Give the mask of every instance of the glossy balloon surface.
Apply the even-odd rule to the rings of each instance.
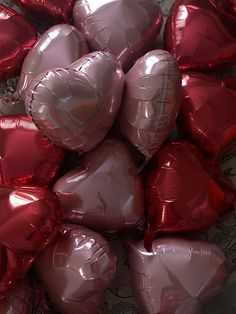
[[[26,94],[26,108],[28,113],[43,133],[48,136],[51,141],[65,148],[83,153],[90,151],[98,144],[102,141],[114,122],[120,105],[123,90],[124,78],[122,69],[120,65],[112,55],[106,52],[93,52],[81,58],[66,69],[53,69],[38,76],[33,80]]]
[[[125,144],[117,140],[106,140],[90,153],[86,155],[85,160],[79,168],[71,171],[57,181],[54,186],[54,190],[58,196],[63,208],[65,220],[74,223],[83,224],[96,230],[117,231],[122,229],[133,228],[141,222],[144,216],[144,197],[142,179],[137,173],[137,169],[133,160]]]
[[[75,4],[73,11],[75,25],[85,34],[88,43],[91,50],[103,50],[112,53],[121,63],[124,69],[129,68],[135,60],[142,56],[146,52],[151,49],[162,26],[162,13],[157,3],[152,0],[105,0],[101,1],[87,0],[78,0]]]

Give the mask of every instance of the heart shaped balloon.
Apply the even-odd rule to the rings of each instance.
[[[19,71],[23,62],[25,57],[34,44],[37,36],[35,28],[22,16],[13,10],[1,4],[0,5],[0,82],[13,76]]]
[[[85,159],[81,167],[70,172],[58,180],[54,186],[54,190],[58,196],[63,208],[65,220],[74,223],[82,224],[97,230],[117,231],[122,229],[135,227],[143,218],[144,214],[144,202],[143,187],[141,177],[137,174],[137,170],[130,154],[128,150],[124,144],[117,140],[106,140],[90,153],[86,155]]]
[[[8,314],[12,313],[13,314],[17,313],[22,314],[31,314],[33,310],[33,296],[32,289],[29,284],[25,281],[21,281],[21,282],[13,286],[10,290],[7,295],[5,299],[0,299],[0,313],[3,314]]]
[[[236,60],[236,18],[226,13],[222,8],[223,4],[221,0],[177,0],[174,3],[167,21],[165,32],[165,49],[172,53],[177,60],[181,70],[205,70],[213,67],[234,64]]]
[[[236,147],[236,105],[235,107],[236,90],[228,87],[230,83],[229,82],[225,85],[223,81],[214,78],[200,73],[188,73],[183,74],[182,83],[182,104],[179,116],[178,123],[179,127],[182,128],[189,138],[196,143],[199,148],[213,158],[216,159],[225,153]]]
[[[201,241],[193,241],[175,238],[165,238],[153,241],[152,252],[147,252],[144,247],[142,241],[130,245],[129,259],[130,269],[130,278],[133,288],[133,293],[136,301],[139,306],[142,313],[147,314],[168,314],[172,313],[181,314],[202,314],[202,305],[214,297],[223,290],[227,283],[229,276],[229,272],[224,254],[217,246]]]
[[[50,24],[63,23],[67,23],[71,22],[72,17],[72,13],[73,7],[75,0],[48,0],[44,1],[32,0],[13,0],[16,4],[20,6],[26,13],[38,19],[46,21]]]
[[[75,25],[85,34],[89,46],[91,50],[104,50],[114,54],[121,63],[124,69],[129,68],[135,60],[151,49],[162,26],[162,13],[157,3],[152,0],[108,0],[98,1],[90,0],[80,0],[75,3],[73,11]]]
[[[23,254],[28,253],[32,254],[41,250],[53,239],[61,222],[62,216],[58,200],[55,194],[49,190],[38,187],[23,186],[19,188],[5,187],[1,186],[0,189],[0,244],[3,245],[12,250]]]
[[[160,234],[200,232],[220,223],[221,219],[225,217],[234,210],[234,206],[236,194],[235,189],[231,182],[227,179],[216,165],[209,166],[200,153],[197,148],[188,142],[176,142],[169,143],[165,146],[157,153],[156,160],[156,166],[151,170],[146,187],[146,195],[148,218],[148,227],[145,236],[145,245],[149,249],[154,238]]]
[[[90,313],[99,314],[103,304],[105,291],[111,283],[115,275],[116,269],[116,258],[106,241],[99,234],[92,231],[83,226],[64,225],[60,229],[60,234],[56,241],[55,241],[38,256],[36,263],[36,267],[42,282],[52,300],[64,314],[69,314],[82,313],[80,314]]]
[[[26,184],[47,185],[52,181],[64,159],[64,151],[50,142],[47,138],[42,135],[30,118],[22,116],[14,117],[0,117],[0,185],[10,185],[17,186]]]
[[[25,97],[25,92],[28,88],[33,78],[39,74],[49,70],[53,68],[63,67],[67,67],[77,60],[89,51],[82,35],[77,29],[70,25],[65,24],[61,24],[52,27],[43,34],[31,50],[25,59],[22,69],[20,78],[18,82],[17,89],[18,94],[24,99]],[[60,51],[60,54],[57,52]]]
[[[123,103],[119,121],[122,132],[131,142],[135,146],[145,155],[147,159],[150,159],[154,153],[158,150],[166,139],[173,128],[180,105],[181,93],[181,76],[178,69],[178,65],[175,60],[168,52],[161,50],[152,50],[138,60],[125,77],[125,91]]]
[[[48,136],[51,141],[68,149],[75,150],[81,153],[87,152],[93,149],[98,143],[102,141],[112,125],[117,114],[120,104],[122,95],[124,80],[122,69],[120,65],[111,54],[104,52],[94,52],[83,57],[66,69],[57,69],[51,70],[40,75],[35,78],[26,94],[26,108],[28,113],[43,133]]]

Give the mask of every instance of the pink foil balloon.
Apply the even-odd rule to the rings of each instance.
[[[162,13],[157,3],[153,0],[105,0],[101,1],[89,0],[80,0],[75,3],[73,12],[75,25],[84,33],[86,37],[91,50],[104,50],[114,54],[121,63],[124,68],[130,67],[135,60],[151,49],[155,41],[156,37],[159,33],[162,25]]]
[[[41,74],[35,78],[26,94],[26,106],[27,112],[33,119],[36,124],[45,135],[53,142],[60,146],[83,153],[90,151],[100,142],[101,142],[111,127],[114,121],[120,106],[124,81],[123,71],[120,65],[111,54],[104,52],[93,52],[83,57],[66,69],[54,69]]]
[[[80,314],[91,313],[96,314],[100,313],[100,309],[103,304],[105,291],[111,283],[115,275],[116,269],[116,258],[106,241],[99,234],[92,231],[83,226],[65,225],[60,228],[60,234],[57,240],[44,250],[37,260],[36,265],[40,278],[52,300],[64,314]]]
[[[205,242],[174,238],[163,238],[153,242],[151,253],[146,251],[142,241],[135,244],[130,244],[130,251],[129,258],[132,284],[134,296],[143,314],[198,314],[202,313],[202,304],[215,296],[222,291],[226,284],[229,277],[229,272],[223,252],[216,246]]]
[[[138,60],[125,77],[125,82],[126,86],[123,103],[119,120],[122,133],[130,140],[130,142],[137,147],[149,160],[160,147],[166,139],[174,126],[177,114],[180,107],[181,83],[181,77],[177,63],[173,57],[167,52],[163,50],[152,50]]]
[[[41,36],[35,45],[31,50],[25,59],[24,62],[21,73],[17,88],[17,91],[23,100],[25,97],[25,93],[29,86],[32,80],[39,74],[49,70],[53,68],[63,67],[67,67],[77,60],[89,51],[81,33],[74,27],[70,25],[62,24],[52,27]]]
[[[3,314],[32,314],[33,298],[33,294],[32,289],[29,284],[25,281],[22,281],[13,286],[8,292],[8,293],[4,299],[0,299],[0,313]]]
[[[107,140],[87,155],[81,167],[70,172],[56,182],[54,189],[60,199],[64,212],[65,220],[74,223],[83,224],[96,230],[117,231],[122,229],[135,227],[142,219],[144,215],[144,200],[142,180],[138,174],[133,160],[128,150],[124,144],[117,140]]]

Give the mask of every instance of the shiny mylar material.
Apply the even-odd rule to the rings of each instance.
[[[201,232],[217,224],[230,213],[234,210],[234,205],[236,197],[236,192],[234,187],[230,180],[226,178],[217,166],[208,165],[196,147],[188,142],[179,142],[175,141],[165,145],[157,154],[155,167],[151,171],[147,181],[145,193],[146,195],[148,219],[148,226],[145,236],[145,245],[149,250],[153,239],[161,234],[187,233],[194,232]]]
[[[19,188],[5,187],[1,186],[0,189],[0,244],[16,252],[22,253],[31,253],[38,252],[44,248],[54,237],[61,222],[62,216],[58,199],[54,193],[49,190],[38,187],[23,186]]]
[[[227,14],[223,9],[223,4],[221,0],[177,0],[174,3],[167,21],[165,31],[165,49],[172,53],[177,60],[181,70],[205,70],[212,67],[228,65],[236,63],[236,18],[232,15]]]
[[[131,142],[135,146],[149,159],[160,147],[166,139],[173,128],[178,111],[180,107],[181,85],[181,76],[176,61],[168,52],[161,50],[153,50],[148,53],[139,59],[125,77],[125,92],[119,121],[122,132]]]
[[[0,82],[13,76],[19,71],[26,55],[35,43],[37,37],[35,28],[22,16],[13,10],[1,4],[0,5]]]
[[[13,286],[19,283],[25,276],[32,264],[34,260],[35,255],[32,253],[27,254],[17,253],[3,246],[0,246],[0,299],[5,298],[9,295],[9,291],[11,290]],[[1,300],[0,303],[1,305]]]
[[[144,202],[143,187],[141,177],[137,174],[137,170],[134,162],[127,148],[122,142],[115,140],[106,140],[90,153],[86,155],[84,162],[79,168],[70,172],[56,182],[54,189],[60,200],[64,213],[65,220],[74,223],[82,224],[97,230],[101,230],[116,231],[121,229],[134,227],[143,219],[144,213]]]
[[[24,100],[25,91],[29,86],[33,78],[34,78],[39,74],[52,69],[62,67],[67,67],[77,60],[89,51],[82,35],[77,29],[70,25],[61,24],[52,27],[43,34],[35,45],[31,50],[25,59],[22,69],[20,78],[17,87],[17,91]]]
[[[185,73],[182,78],[182,104],[178,120],[179,127],[183,130],[185,135],[191,139],[203,152],[208,154],[212,158],[216,159],[225,153],[236,147],[236,107],[235,103],[236,95],[236,89],[230,89],[230,79],[226,80],[226,84],[222,81],[206,75],[198,73]],[[232,84],[235,84],[235,79],[232,79]]]
[[[108,244],[99,234],[92,231],[83,226],[65,225],[60,228],[60,234],[56,241],[55,241],[38,256],[36,263],[36,267],[42,282],[52,300],[64,314],[89,314],[87,313],[99,314],[103,304],[105,291],[111,283],[115,275],[116,269],[116,258]]]
[[[66,69],[54,69],[37,76],[32,82],[29,89],[26,94],[26,108],[28,113],[40,129],[51,141],[60,146],[83,153],[90,151],[100,142],[101,142],[111,127],[119,109],[123,90],[124,78],[122,68],[112,55],[106,52],[93,52],[83,57]]]
[[[0,299],[0,313],[3,314],[32,314],[33,296],[32,289],[29,284],[25,281],[21,281],[10,289],[8,293],[4,299]]]
[[[56,175],[59,167],[62,163],[64,156],[64,151],[50,142],[46,137],[42,135],[30,118],[26,116],[13,116],[11,117],[0,117],[0,185],[12,185],[17,186],[27,184],[48,185]]]
[[[179,238],[162,238],[153,242],[151,253],[146,251],[142,241],[130,245],[129,259],[130,269],[130,277],[133,288],[133,293],[136,301],[140,308],[142,314],[202,314],[202,305],[214,297],[223,290],[227,283],[229,276],[229,272],[224,254],[217,246],[201,241],[191,241]]]
[[[101,1],[87,0],[78,0],[75,4],[73,11],[75,25],[82,30],[86,37],[91,50],[104,50],[113,54],[121,63],[124,69],[129,68],[133,62],[153,47],[156,38],[160,31],[162,24],[162,13],[157,3],[153,0],[105,0]]]
[[[73,7],[75,0],[45,0],[41,1],[37,0],[13,0],[16,4],[20,6],[26,13],[42,21],[42,20],[47,22],[50,24],[63,23],[67,23],[71,21]]]

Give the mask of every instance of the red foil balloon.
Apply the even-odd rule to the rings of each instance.
[[[50,142],[47,138],[42,135],[30,118],[24,116],[18,117],[14,116],[12,117],[0,117],[0,185],[12,185],[17,186],[27,184],[31,184],[48,185],[55,176],[64,158],[64,151]]]
[[[125,92],[119,122],[122,133],[129,139],[131,143],[135,146],[145,155],[147,160],[153,156],[167,138],[174,125],[181,102],[181,76],[176,61],[167,51],[161,50],[154,50],[149,52],[138,60],[125,77]]]
[[[236,107],[235,103],[236,95],[236,90],[226,87],[230,85],[229,79],[226,84],[222,81],[206,75],[198,73],[185,73],[182,78],[182,104],[178,120],[178,125],[193,142],[205,153],[206,153],[215,160],[223,154],[236,147]],[[235,80],[230,84],[234,84]]]
[[[155,42],[156,38],[160,31],[162,24],[162,13],[157,3],[153,0],[105,0],[101,1],[97,0],[79,0],[75,2],[73,12],[75,25],[85,34],[89,47],[92,51],[97,50],[103,50],[112,53],[121,63],[124,69],[128,69],[135,60],[151,49]]]
[[[223,253],[217,246],[199,241],[190,241],[185,239],[173,238],[163,238],[153,242],[152,249],[150,253],[146,251],[142,241],[130,244],[129,260],[130,270],[130,278],[133,288],[134,297],[143,314],[201,314],[203,309],[203,305],[218,294],[223,291],[229,278],[229,271],[225,257]]]
[[[36,267],[42,282],[52,300],[64,314],[89,314],[87,313],[99,314],[104,301],[105,292],[113,280],[116,272],[116,258],[108,244],[98,233],[90,230],[83,226],[65,225],[60,228],[60,234],[56,241],[55,241],[38,256],[36,263]]]
[[[148,226],[145,236],[145,245],[149,249],[154,238],[160,234],[169,234],[199,232],[203,231],[219,223],[226,216],[234,210],[236,191],[232,184],[223,174],[217,166],[209,166],[200,153],[197,148],[188,142],[176,142],[178,141],[167,144],[157,154],[156,159],[157,163],[155,167],[151,172],[147,181],[146,190],[146,195],[148,218]]]
[[[34,78],[29,88],[26,93],[26,110],[43,133],[53,142],[65,148],[83,153],[90,151],[98,145],[104,138],[112,126],[118,112],[121,102],[124,83],[124,78],[123,71],[120,64],[110,53],[99,51],[84,56],[67,68],[53,69],[45,72]]]
[[[12,250],[23,254],[29,252],[32,254],[41,250],[53,239],[61,222],[62,216],[58,200],[55,194],[49,190],[38,187],[34,187],[26,186],[18,188],[5,187],[1,186],[0,189],[0,244],[5,246]]]
[[[172,53],[177,60],[181,70],[205,70],[212,67],[228,65],[236,63],[236,18],[226,13],[223,9],[223,4],[221,0],[178,0],[175,1],[166,24],[164,40],[165,44],[165,49]]]
[[[106,140],[91,152],[87,154],[83,163],[79,168],[70,172],[58,180],[54,186],[54,190],[57,194],[61,202],[64,213],[65,220],[74,223],[83,224],[96,230],[117,231],[122,229],[133,228],[143,219],[144,213],[144,199],[142,179],[137,173],[138,171],[132,158],[127,148],[122,142],[115,140]]]
[[[32,314],[33,309],[32,304],[33,306],[33,296],[32,289],[29,284],[25,281],[22,281],[12,287],[9,291],[6,297],[6,298],[0,300],[0,313],[3,314]]]
[[[13,10],[1,4],[0,5],[0,82],[13,76],[19,71],[23,62],[25,57],[34,44],[37,36],[35,28],[22,16]]]
[[[42,21],[42,20],[46,21],[50,24],[64,23],[68,23],[71,22],[72,15],[72,11],[74,4],[75,0],[47,0],[43,1],[33,0],[13,0],[16,4],[20,6],[26,13]]]
[[[30,254],[23,254],[17,253],[5,247],[0,246],[0,299],[5,298],[8,294],[9,290],[16,284],[22,280],[31,266],[34,260],[34,255]]]

